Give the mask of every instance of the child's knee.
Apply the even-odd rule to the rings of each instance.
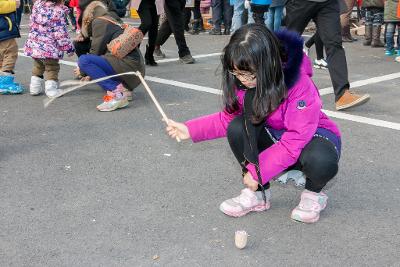
[[[243,118],[242,116],[238,116],[229,123],[227,130],[227,137],[229,141],[239,138],[242,138],[243,130]]]

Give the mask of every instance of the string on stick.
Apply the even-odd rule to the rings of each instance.
[[[54,101],[58,98],[66,94],[74,91],[83,87],[87,85],[93,84],[109,79],[116,77],[127,75],[134,75],[138,77],[152,100],[163,119],[167,125],[169,120],[150,88],[139,71],[133,72],[126,72],[118,74],[108,76],[93,80],[89,81],[65,81],[60,83],[60,87],[65,86],[73,86],[63,90],[52,98],[46,98],[43,102],[45,109]],[[177,142],[181,141],[178,135],[176,138]]]

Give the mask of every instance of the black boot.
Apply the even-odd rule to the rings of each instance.
[[[381,41],[380,37],[381,33],[381,25],[373,25],[372,32],[372,36],[371,47],[384,47],[384,45]]]
[[[372,25],[365,25],[365,39],[363,43],[364,46],[368,46],[371,45],[372,37]]]
[[[155,46],[151,46],[147,45],[146,47],[145,58],[145,64],[148,65],[152,66],[156,66],[158,65],[154,58],[153,54],[155,49]]]

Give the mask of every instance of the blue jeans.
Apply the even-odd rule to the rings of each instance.
[[[386,50],[390,51],[394,49],[394,38],[396,27],[397,24],[398,35],[397,38],[397,50],[400,50],[400,23],[394,22],[388,22],[386,26]]]
[[[232,33],[238,29],[243,25],[242,17],[243,17],[244,8],[244,4],[245,0],[236,0],[234,4],[234,10],[232,20],[232,24],[231,31]],[[248,23],[254,23],[254,21],[251,10],[249,8],[248,10]]]
[[[270,7],[267,13],[267,18],[266,23],[265,21],[267,27],[272,31],[276,31],[280,29],[281,25],[282,18],[283,12],[283,6],[279,6],[275,7]]]
[[[78,65],[81,71],[93,79],[96,79],[116,74],[116,73],[108,61],[104,57],[90,54],[86,54],[79,57],[78,61]],[[110,78],[112,79],[105,80],[98,83],[103,89],[107,91],[111,91],[115,90],[117,86],[122,82],[117,78]]]

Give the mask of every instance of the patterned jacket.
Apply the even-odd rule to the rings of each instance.
[[[61,4],[54,4],[53,2],[41,0],[37,0],[34,5],[32,10],[29,36],[25,44],[24,50],[26,55],[33,58],[44,59],[63,59],[64,52],[71,53],[75,51],[69,36],[66,21],[66,17],[69,11],[67,7]]]

